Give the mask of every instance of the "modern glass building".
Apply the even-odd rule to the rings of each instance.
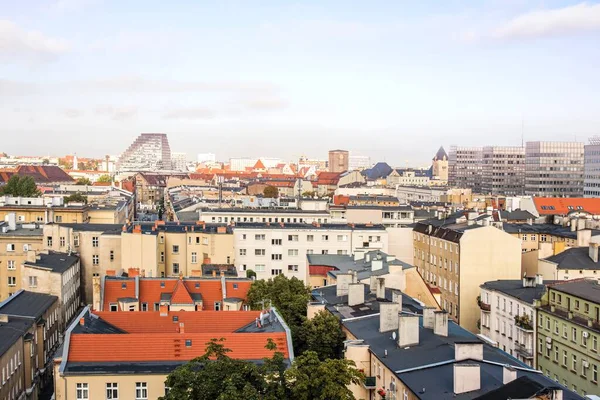
[[[482,158],[482,189],[483,193],[497,195],[522,195],[524,191],[525,167],[525,148],[520,146],[488,146],[483,147]]]
[[[600,136],[589,138],[589,144],[584,147],[584,197],[600,197]]]
[[[582,197],[584,185],[584,144],[577,142],[550,142],[539,141],[526,143],[525,176],[525,194],[530,195],[548,197]]]

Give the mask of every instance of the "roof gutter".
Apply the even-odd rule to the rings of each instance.
[[[63,351],[61,363],[59,367],[59,373],[63,374],[66,367],[68,356],[69,351],[70,341],[71,334],[73,330],[79,323],[81,318],[83,318],[86,314],[90,312],[89,306],[86,306],[77,317],[73,321],[65,333],[65,340],[63,344]]]
[[[290,362],[291,364],[294,360],[294,352],[293,348],[292,337],[290,329],[275,307],[273,305],[270,310],[275,314],[279,321],[282,325],[286,333],[286,337],[287,343]]]

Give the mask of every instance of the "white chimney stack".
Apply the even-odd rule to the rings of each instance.
[[[447,337],[448,335],[448,315],[446,311],[434,311],[434,333],[437,335]]]
[[[399,318],[398,341],[398,346],[402,348],[405,347],[419,344],[419,315],[400,315]]]
[[[454,394],[456,395],[473,391],[479,390],[481,387],[480,364],[468,364],[464,363],[462,364],[454,364]]]
[[[354,306],[359,305],[364,303],[364,285],[360,283],[353,283],[348,285],[348,306]]]
[[[455,361],[473,360],[482,361],[483,359],[483,343],[479,342],[471,341],[473,342],[455,342]]]
[[[423,322],[424,328],[430,329],[434,329],[435,320],[434,317],[434,313],[436,309],[432,307],[425,307],[423,310]]]
[[[340,297],[343,296],[348,295],[348,288],[350,283],[351,285],[353,278],[353,276],[351,272],[349,273],[341,273],[337,275],[336,290],[336,296]]]
[[[401,305],[394,303],[390,303],[384,302],[380,304],[380,325],[379,332],[384,332],[393,331],[398,329],[399,323],[399,314],[401,311]]]
[[[517,379],[517,370],[511,366],[506,364],[503,368],[503,384],[505,385]]]
[[[385,299],[385,278],[381,277],[380,277],[376,279],[376,298],[379,299]]]

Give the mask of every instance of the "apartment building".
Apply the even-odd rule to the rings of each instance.
[[[444,187],[440,187],[410,186],[396,186],[395,193],[400,204],[410,204],[414,202],[442,202],[444,197],[447,193],[448,189]]]
[[[471,147],[451,146],[448,161],[448,180],[449,186],[471,189],[474,193],[480,193],[482,186],[482,171],[483,147]]]
[[[51,198],[33,197],[34,198],[26,197],[0,196],[0,220],[5,220],[9,214],[16,214],[16,221],[20,223],[49,223],[53,222],[60,223],[84,223],[89,222],[90,218],[89,213],[89,206],[84,204],[65,204],[62,198],[58,197]]]
[[[525,190],[525,195],[553,197],[582,197],[584,189],[584,144],[577,142],[548,142],[538,141],[526,143]]]
[[[548,295],[538,309],[537,328],[537,361],[538,369],[548,377],[567,386],[572,390],[585,396],[599,393],[598,378],[598,370],[600,366],[600,359],[598,343],[600,339],[600,287],[597,281],[580,279],[548,286]]]
[[[234,230],[235,265],[240,272],[251,270],[257,273],[257,279],[266,279],[282,274],[309,282],[309,274],[306,257],[307,254],[352,254],[359,249],[380,250],[386,252],[388,244],[388,235],[383,225],[363,224],[348,224],[252,223],[237,223]]]
[[[57,297],[48,295],[20,290],[8,299],[0,303],[0,368],[2,372],[2,379],[0,383],[0,398],[8,400],[28,399],[37,400],[42,392],[52,381],[52,358],[61,342],[61,316]]]
[[[350,387],[356,399],[378,399],[433,400],[453,398],[458,399],[482,399],[492,400],[513,398],[528,399],[583,399],[581,397],[506,353],[484,342],[449,319],[447,312],[425,307],[401,292],[377,287],[374,291],[359,283],[347,285],[348,294],[341,297],[338,286],[330,286],[317,289],[312,292],[314,301],[308,306],[308,318],[314,316],[317,311],[324,310],[339,318],[346,337],[344,357],[353,361],[366,376],[363,382]]]
[[[431,287],[440,291],[441,307],[448,312],[451,318],[465,328],[473,332],[478,332],[477,323],[480,317],[479,309],[476,307],[481,285],[487,281],[503,279],[518,279],[521,275],[521,242],[510,235],[494,227],[477,225],[472,220],[464,222],[454,219],[445,220],[429,220],[417,223],[413,232],[414,255],[414,264]]]
[[[274,340],[278,351],[282,352],[286,363],[292,363],[294,356],[290,330],[274,308],[268,311],[194,312],[173,312],[164,307],[159,312],[93,312],[86,308],[66,332],[65,340],[70,346],[63,346],[63,353],[54,360],[55,400],[104,398],[104,394],[113,399],[156,399],[168,392],[165,382],[167,375],[176,368],[205,353],[207,342],[214,338],[225,338],[224,345],[231,350],[229,357],[259,362],[273,353],[265,348],[269,339]],[[144,343],[151,343],[152,352]],[[259,327],[255,322],[258,318],[262,323]]]
[[[234,264],[235,257],[234,244],[234,237],[231,226],[220,224],[207,224],[203,222],[189,223],[166,223],[161,220],[154,223],[131,224],[125,227],[120,236],[122,241],[120,265],[123,269],[130,268],[137,268],[144,277],[171,277],[201,275],[203,264],[214,264],[225,265]]]
[[[431,183],[431,178],[428,170],[397,169],[395,169],[387,176],[386,181],[387,185],[394,187],[395,186],[430,186],[432,182]],[[447,174],[447,167],[446,172]]]
[[[0,301],[4,300],[15,293],[22,288],[22,276],[21,265],[26,259],[28,250],[40,250],[44,247],[42,241],[43,233],[41,227],[36,224],[17,224],[15,213],[7,215],[7,221],[0,223]]]
[[[160,306],[166,306],[168,310],[177,311],[234,311],[247,310],[246,297],[252,283],[252,279],[227,277],[223,275],[209,278],[196,277],[186,278],[146,278],[138,275],[136,270],[130,269],[127,277],[106,276],[102,278],[94,276],[94,288],[93,309],[97,311],[109,311],[113,312],[124,311],[141,311],[145,312],[160,311]]]
[[[322,223],[328,223],[330,219],[330,214],[325,210],[282,209],[265,209],[243,208],[204,208],[199,210],[198,220],[207,223],[238,223],[242,222],[283,223],[311,223],[315,222]]]
[[[66,325],[73,317],[82,305],[81,298],[81,269],[79,256],[74,254],[54,252],[46,250],[37,252],[30,249],[27,254],[27,260],[21,265],[22,287],[31,292],[51,295],[57,297],[59,302],[59,310],[61,315],[59,327],[59,331],[62,332],[66,329]]]
[[[600,280],[599,243],[591,242],[588,246],[567,248],[560,253],[538,260],[538,273],[542,275],[544,279],[563,280],[586,278]]]
[[[48,224],[43,226],[43,243],[44,249],[64,253],[76,253],[80,259],[80,278],[82,290],[82,302],[89,304],[92,300],[92,278],[95,274],[102,276],[109,270],[120,270],[122,263],[122,243],[121,234],[124,226],[117,224]]]
[[[171,152],[167,135],[163,133],[141,133],[119,158],[116,166],[119,171],[148,171],[171,170],[172,166],[171,157]]]
[[[584,197],[596,198],[600,196],[600,136],[596,136],[589,139],[589,144],[584,146]]]
[[[517,146],[485,146],[482,151],[481,184],[481,192],[493,195],[521,195],[524,193],[525,173],[525,148]]]
[[[329,172],[339,173],[343,172],[348,171],[349,167],[349,152],[346,150],[329,150],[328,161],[328,168]]]
[[[480,331],[484,338],[493,344],[531,367],[535,367],[536,357],[536,306],[545,294],[546,290],[542,277],[538,275],[534,277],[525,277],[521,280],[504,280],[490,281],[481,285],[481,294],[478,301],[481,310],[480,325]]]

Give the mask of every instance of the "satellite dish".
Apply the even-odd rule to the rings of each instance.
[[[396,340],[397,336],[395,330],[392,334],[392,339],[395,340]]]

